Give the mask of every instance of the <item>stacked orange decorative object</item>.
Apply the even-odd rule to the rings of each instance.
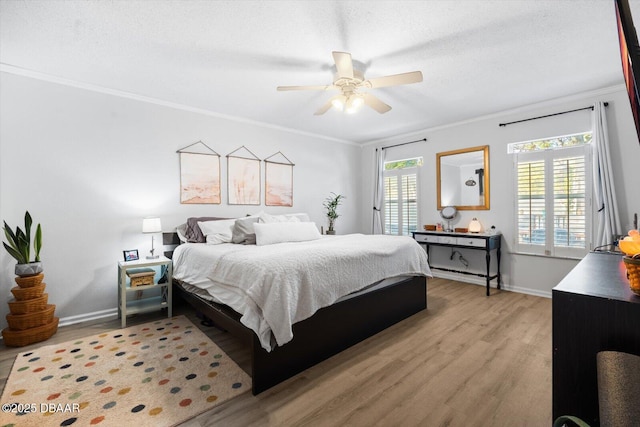
[[[35,252],[35,259],[31,259],[31,230],[33,222],[31,215],[26,211],[24,221],[24,230],[17,226],[14,232],[4,221],[3,231],[8,242],[2,242],[9,255],[16,259],[15,271],[17,287],[12,288],[11,291],[15,298],[8,302],[10,314],[5,315],[9,326],[1,331],[4,342],[4,345],[14,347],[23,346],[46,340],[56,333],[59,319],[54,316],[55,305],[47,304],[48,294],[44,293],[46,285],[43,281],[44,277],[42,263],[40,259],[40,252],[42,245],[42,229],[40,224],[37,225],[33,241]]]
[[[46,340],[56,333],[59,319],[54,316],[55,304],[48,304],[48,294],[44,292],[46,285],[43,281],[44,273],[24,278],[18,277],[14,278],[19,286],[10,289],[15,298],[8,302],[10,314],[5,315],[9,326],[1,331],[6,346],[19,347]]]
[[[629,231],[627,236],[619,241],[618,245],[621,251],[625,253],[624,261],[627,269],[627,276],[629,280],[631,290],[636,294],[640,296],[640,232],[634,229]]]

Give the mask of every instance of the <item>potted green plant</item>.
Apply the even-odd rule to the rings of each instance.
[[[21,277],[25,277],[37,275],[43,271],[42,264],[40,260],[40,252],[42,245],[42,231],[40,223],[37,225],[33,243],[34,247],[35,257],[33,261],[30,261],[31,257],[31,235],[32,219],[28,211],[26,211],[24,222],[24,232],[20,227],[16,227],[15,232],[9,227],[5,220],[3,229],[8,243],[3,242],[4,247],[11,256],[16,259],[17,263],[15,269],[15,274]]]
[[[329,220],[329,227],[326,233],[329,235],[335,234],[334,225],[335,221],[339,216],[337,209],[341,202],[345,197],[339,194],[331,193],[332,195],[331,197],[327,197],[323,203],[326,210],[326,214]]]

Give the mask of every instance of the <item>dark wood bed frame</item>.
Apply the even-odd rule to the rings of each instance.
[[[230,332],[248,345],[251,350],[252,382],[252,391],[254,396],[320,362],[426,308],[427,304],[427,286],[426,277],[417,276],[340,301],[319,310],[311,317],[293,325],[293,340],[268,352],[262,347],[256,334],[240,322],[241,315],[228,306],[208,301],[187,291],[174,280],[174,296],[179,296],[219,327]],[[172,252],[164,252],[167,257],[171,258]]]

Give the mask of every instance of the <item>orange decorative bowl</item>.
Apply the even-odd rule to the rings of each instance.
[[[11,291],[17,301],[23,301],[38,298],[42,296],[47,285],[43,282],[38,285],[31,287],[22,288],[17,286],[12,288]]]
[[[44,273],[40,273],[40,274],[29,276],[20,277],[20,276],[14,278],[19,287],[24,288],[32,287],[38,285],[43,282],[44,277]]]

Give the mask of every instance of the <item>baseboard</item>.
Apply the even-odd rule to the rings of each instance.
[[[486,280],[483,278],[437,270],[433,269],[432,273],[434,277],[468,283],[486,287]],[[502,282],[500,287],[505,290],[520,293],[547,298],[553,297],[551,291],[541,291],[541,290],[515,286],[511,286],[510,284]],[[490,283],[491,288],[496,288],[496,281],[494,280]]]
[[[110,320],[118,318],[118,312],[117,308],[114,308],[95,312],[61,318],[60,317],[58,327],[68,326],[74,324],[104,319],[111,318]],[[0,342],[3,338],[0,334]]]
[[[70,316],[59,319],[59,326],[66,326],[84,322],[109,318],[117,319],[118,315],[118,311],[116,307],[111,309],[103,310],[95,312],[81,314],[81,315]]]
[[[535,296],[547,298],[552,298],[552,291],[543,291],[536,289],[526,288],[515,286],[505,285],[507,286],[501,286],[506,290]]]

